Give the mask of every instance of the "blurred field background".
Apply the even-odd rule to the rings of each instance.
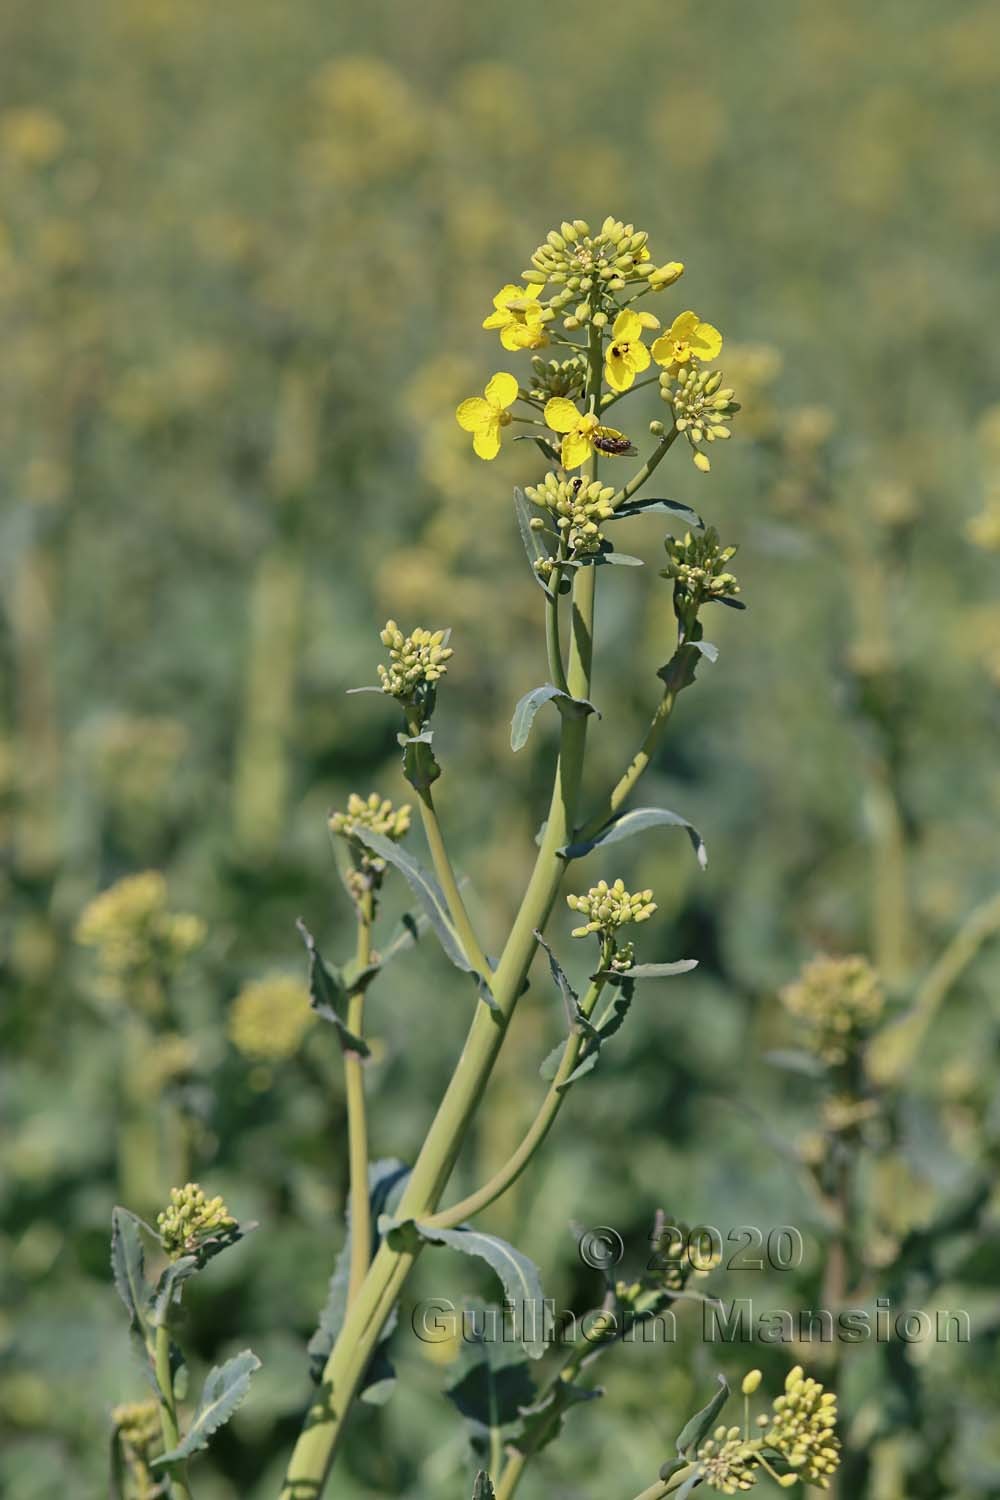
[[[422,4],[161,0],[7,0],[0,15],[0,465],[3,1146],[0,1491],[20,1500],[103,1494],[110,1405],[146,1394],[106,1269],[111,1204],[153,1214],[171,1184],[193,1176],[262,1228],[197,1285],[186,1340],[205,1362],[250,1344],[265,1362],[252,1398],[197,1468],[199,1500],[274,1496],[308,1388],[304,1351],[339,1243],[346,1167],[342,1081],[333,1041],[284,1005],[285,1035],[245,999],[248,983],[305,977],[293,918],[302,913],[332,956],[351,943],[351,915],[335,879],[324,815],[353,789],[403,796],[392,711],[345,688],[372,680],[383,620],[453,628],[455,653],[439,711],[440,809],[488,946],[496,949],[517,899],[546,795],[551,725],[514,759],[507,738],[513,702],[546,676],[538,601],[514,531],[509,491],[542,471],[524,444],[480,465],[452,412],[506,357],[480,325],[494,293],[562,217],[618,215],[650,231],[655,256],[689,268],[656,311],[694,307],[727,335],[721,365],[745,406],[709,477],[672,454],[659,491],[693,505],[734,543],[748,613],[711,621],[721,658],[685,697],[643,800],[678,808],[704,832],[712,858],[702,875],[681,836],[654,834],[583,870],[653,886],[661,907],[642,956],[699,958],[698,972],[641,1001],[605,1067],[573,1097],[545,1155],[485,1221],[536,1259],[559,1306],[588,1307],[601,1287],[577,1260],[569,1223],[616,1225],[639,1262],[655,1208],[694,1222],[800,1226],[808,1251],[801,1271],[718,1283],[764,1308],[815,1304],[822,1273],[823,1220],[775,1145],[816,1131],[816,1091],[759,1060],[789,1038],[775,993],[817,949],[870,955],[900,1008],[997,882],[1000,448],[997,313],[1000,11],[992,1],[629,0],[626,5]],[[975,1204],[893,1287],[907,1306],[970,1308],[972,1345],[846,1350],[838,1378],[858,1463],[852,1490],[882,1500],[1000,1493],[996,1092],[1000,947],[986,944],[949,991],[893,1104],[891,1143],[868,1163],[879,1265],[971,1191]],[[761,1363],[776,1383],[795,1351],[704,1348],[692,1315],[675,1350],[622,1350],[599,1369],[608,1393],[525,1478],[524,1496],[629,1496],[649,1482],[715,1372]],[[368,1008],[379,1061],[368,1073],[376,1152],[407,1158],[425,1127],[467,1024],[472,997],[428,942],[374,991]],[[471,1470],[463,1433],[440,1391],[453,1350],[425,1348],[399,1336],[400,1389],[383,1412],[361,1411],[337,1478],[340,1497],[467,1495]],[[602,575],[590,783],[597,793],[634,750],[671,645],[660,527],[649,518],[628,539],[650,566]],[[149,871],[142,898],[205,924],[167,986],[122,993],[73,934],[90,901],[125,876]],[[538,1099],[537,1063],[559,1035],[559,1007],[540,979],[523,1007],[457,1184],[469,1188],[508,1154]],[[425,1255],[411,1297],[484,1290],[464,1264]]]

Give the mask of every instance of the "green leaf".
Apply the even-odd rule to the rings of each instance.
[[[561,1434],[566,1412],[573,1406],[603,1397],[602,1388],[591,1389],[564,1381],[557,1381],[536,1404],[523,1408],[520,1426],[509,1441],[521,1453],[535,1455]]]
[[[533,935],[536,941],[546,954],[552,976],[564,1000],[568,1026],[572,1028],[575,1013],[579,1008],[579,997],[571,984],[549,945],[539,930],[535,928]]]
[[[495,1490],[488,1472],[482,1470],[477,1473],[474,1483],[472,1495],[472,1500],[495,1500]]]
[[[687,819],[672,811],[654,808],[640,808],[616,816],[592,837],[575,842],[559,850],[560,855],[567,859],[578,859],[598,847],[618,843],[650,828],[662,826],[681,826],[687,833],[702,869],[707,865],[707,850],[700,834]]]
[[[548,701],[556,701],[561,712],[577,717],[597,712],[593,704],[586,700],[577,700],[548,682],[522,696],[515,709],[511,725],[511,749],[516,752],[522,749],[527,740],[536,715],[540,707]]]
[[[585,564],[589,562],[595,565],[619,565],[633,567],[645,566],[643,560],[639,558],[612,550],[580,560]]]
[[[327,1300],[320,1314],[319,1326],[307,1345],[311,1376],[317,1383],[321,1379],[323,1368],[343,1325],[346,1311],[350,1264],[351,1241],[350,1208],[345,1213],[346,1235],[329,1281]],[[400,1199],[411,1169],[395,1157],[370,1162],[368,1172],[371,1219],[376,1228],[381,1216],[393,1212]],[[373,1252],[378,1248],[379,1236],[374,1234]],[[391,1330],[388,1325],[383,1334],[383,1340],[388,1337]]]
[[[115,1206],[112,1215],[111,1263],[115,1287],[129,1314],[130,1328],[141,1333],[144,1327],[151,1289],[144,1276],[144,1251],[140,1231],[141,1220],[123,1207]]]
[[[181,1257],[167,1266],[161,1274],[150,1302],[150,1310],[154,1326],[159,1327],[165,1320],[172,1302],[180,1300],[180,1289],[183,1283],[201,1269],[198,1256],[191,1254]]]
[[[625,980],[635,980],[656,979],[676,976],[689,972],[698,966],[698,960],[687,959],[669,963],[636,965],[626,970],[600,970],[593,978],[602,978],[613,984]]]
[[[366,1043],[348,1030],[337,1009],[337,1003],[347,1000],[347,991],[339,974],[324,962],[312,935],[300,917],[296,925],[309,954],[309,987],[311,1008],[322,1018],[335,1026],[342,1050],[356,1053],[363,1058],[369,1055],[369,1049]]]
[[[741,611],[746,610],[747,606],[743,601],[732,597],[717,597],[707,599],[705,603],[718,603],[728,608]]]
[[[400,872],[422,904],[429,920],[447,956],[462,972],[473,972],[464,954],[461,943],[451,921],[444,895],[434,877],[395,842],[370,829],[358,828],[354,834],[365,846]]]
[[[417,736],[407,736],[401,733],[397,735],[397,741],[403,749],[403,773],[406,780],[419,792],[427,790],[441,775],[441,769],[434,756],[431,746],[433,738],[433,730],[425,729]]]
[[[443,1229],[415,1222],[413,1227],[423,1239],[432,1244],[441,1244],[465,1254],[484,1259],[500,1278],[512,1310],[515,1337],[520,1340],[530,1358],[541,1358],[546,1347],[542,1325],[544,1312],[542,1289],[538,1270],[534,1263],[504,1240],[471,1228]]]
[[[668,1460],[661,1466],[658,1477],[662,1480],[667,1480],[673,1477],[678,1471],[686,1466],[686,1462],[683,1458],[679,1457]]]
[[[719,1388],[708,1403],[687,1422],[676,1439],[677,1453],[683,1455],[690,1449],[698,1447],[715,1424],[716,1419],[726,1403],[730,1393],[727,1381],[724,1376],[718,1375]]]
[[[616,508],[613,515],[606,519],[610,521],[643,514],[666,513],[679,517],[690,527],[697,529],[703,529],[703,520],[690,508],[682,503],[660,498],[650,497],[626,502]]]
[[[251,1376],[262,1364],[248,1348],[219,1366],[213,1367],[207,1377],[189,1430],[177,1446],[154,1461],[154,1466],[178,1462],[205,1448],[211,1436],[228,1421],[248,1394]]]
[[[477,1301],[468,1304],[466,1311],[479,1310],[482,1315],[483,1337],[466,1337],[445,1393],[468,1425],[470,1443],[474,1452],[481,1457],[490,1451],[490,1434],[519,1422],[522,1408],[528,1406],[538,1398],[523,1347],[490,1334],[488,1319],[499,1325],[501,1310]]]
[[[547,598],[551,600],[555,597],[551,590],[535,569],[534,562],[549,560],[552,555],[540,533],[531,529],[530,522],[533,512],[542,517],[545,513],[537,507],[532,507],[521,489],[516,487],[514,491],[514,502],[518,528],[531,568],[532,576]]]

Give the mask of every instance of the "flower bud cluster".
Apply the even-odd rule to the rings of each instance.
[[[349,795],[346,812],[333,812],[329,818],[329,826],[332,832],[349,839],[354,836],[359,828],[369,829],[395,841],[400,840],[408,831],[411,825],[411,806],[407,803],[395,808],[390,800],[373,791],[366,799],[353,792]]]
[[[603,879],[584,895],[568,895],[566,899],[570,909],[585,919],[585,925],[573,929],[572,937],[585,937],[595,932],[605,938],[612,938],[618,928],[626,924],[647,921],[657,908],[652,899],[653,893],[650,888],[634,895],[626,890],[623,881],[619,878],[610,886]]]
[[[221,1196],[208,1199],[198,1183],[188,1183],[182,1188],[171,1189],[169,1206],[157,1216],[157,1225],[163,1249],[173,1261],[186,1254],[196,1253],[207,1239],[232,1238],[238,1229],[238,1223],[229,1212]]]
[[[405,702],[412,701],[421,689],[436,683],[446,672],[446,663],[454,653],[447,645],[448,631],[417,628],[408,636],[404,636],[394,620],[389,620],[381,633],[382,643],[389,648],[390,660],[388,668],[379,663],[378,672],[383,692]]]
[[[158,1403],[154,1398],[145,1401],[126,1403],[116,1406],[112,1411],[112,1422],[123,1440],[135,1449],[145,1450],[158,1441],[161,1435]]]
[[[760,1439],[747,1439],[741,1433],[739,1428],[720,1425],[714,1432],[697,1450],[696,1459],[701,1466],[703,1479],[712,1488],[724,1494],[730,1495],[749,1490],[756,1482],[759,1471],[757,1464],[761,1443]]]
[[[531,392],[547,400],[553,397],[573,398],[582,395],[586,383],[587,369],[586,360],[579,354],[563,361],[553,360],[545,362],[538,355],[532,357]]]
[[[314,1018],[307,990],[299,980],[289,975],[277,973],[246,983],[235,997],[229,1011],[228,1032],[233,1045],[244,1057],[263,1062],[282,1062],[295,1054]]]
[[[689,364],[672,365],[660,374],[660,397],[672,408],[676,428],[685,435],[692,449],[694,465],[706,473],[710,468],[710,461],[699,445],[729,438],[731,433],[727,424],[740,408],[733,398],[735,393],[732,388],[722,388],[722,372],[702,369]]]
[[[804,1027],[808,1047],[831,1066],[844,1063],[853,1047],[880,1020],[886,999],[879,977],[866,958],[857,954],[839,958],[820,955],[805,965],[797,980],[781,991],[780,998],[785,1007]]]
[[[829,1487],[829,1476],[835,1472],[839,1463],[840,1444],[834,1429],[837,1421],[837,1397],[812,1378],[805,1376],[801,1366],[795,1366],[786,1377],[784,1393],[772,1402],[774,1414],[764,1429],[763,1443],[767,1448],[777,1450],[804,1481],[825,1489]]]
[[[539,486],[525,488],[525,493],[535,504],[545,507],[552,513],[555,523],[566,542],[570,554],[593,555],[607,549],[607,540],[600,528],[600,523],[612,517],[614,512],[611,502],[615,493],[614,488],[595,481],[588,483],[578,476],[570,479],[562,479],[550,471]]]
[[[531,268],[523,273],[525,283],[541,286],[551,283],[564,289],[551,300],[554,306],[564,305],[573,299],[574,294],[588,293],[597,286],[614,292],[623,289],[627,280],[645,279],[647,273],[639,268],[649,261],[648,234],[609,216],[604,221],[598,235],[592,235],[586,221],[563,222],[559,231],[552,230],[531,257]]]
[[[682,594],[680,602],[696,609],[700,604],[716,599],[733,597],[741,591],[735,575],[723,570],[736,552],[736,546],[722,547],[717,532],[713,526],[700,533],[687,532],[681,540],[667,535],[664,544],[669,563],[660,576],[674,580],[676,593]]]

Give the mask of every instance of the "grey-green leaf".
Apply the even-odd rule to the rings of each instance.
[[[311,934],[300,917],[296,925],[306,947],[309,957],[309,988],[311,1008],[321,1017],[335,1026],[342,1050],[354,1052],[363,1057],[370,1055],[366,1042],[351,1033],[338,1012],[337,1005],[347,999],[347,992],[339,975],[325,963]]]
[[[666,499],[651,497],[626,502],[616,508],[613,516],[609,520],[621,519],[642,514],[667,513],[679,517],[689,526],[699,529],[703,528],[703,522],[696,512],[684,504]]]
[[[415,1222],[414,1227],[419,1235],[429,1243],[442,1244],[450,1248],[485,1260],[500,1278],[512,1311],[515,1337],[520,1340],[530,1358],[541,1358],[545,1351],[543,1294],[538,1270],[534,1263],[504,1240],[471,1228],[443,1229]]]
[[[441,774],[441,769],[432,751],[433,730],[426,729],[416,736],[407,736],[401,733],[397,735],[397,740],[403,750],[403,777],[419,792],[429,789]]]
[[[523,695],[515,709],[511,725],[511,747],[516,753],[525,745],[539,707],[549,701],[556,701],[561,711],[576,716],[585,716],[596,711],[593,704],[586,700],[575,699],[549,682]]]
[[[179,1444],[156,1460],[156,1466],[182,1461],[206,1447],[211,1436],[231,1418],[249,1392],[251,1376],[260,1368],[260,1360],[248,1348],[220,1366],[213,1367],[206,1379],[190,1428]]]
[[[648,829],[661,826],[675,826],[683,828],[687,833],[702,869],[707,865],[707,851],[701,836],[689,821],[677,813],[665,809],[649,808],[640,808],[618,815],[591,837],[574,842],[558,851],[562,857],[568,859],[579,858],[598,847],[618,843]]]
[[[514,491],[514,503],[518,527],[531,569],[532,575],[538,585],[549,599],[555,598],[551,590],[536,570],[534,564],[540,561],[546,561],[552,556],[540,534],[531,528],[532,508],[522,490],[516,487]],[[536,509],[536,514],[543,515],[541,511]]]
[[[140,1220],[124,1207],[115,1206],[112,1216],[111,1263],[115,1287],[129,1314],[131,1328],[142,1331],[151,1290],[144,1276],[144,1251],[140,1233]]]
[[[689,1449],[698,1447],[715,1423],[717,1417],[729,1398],[729,1386],[724,1376],[718,1375],[719,1388],[708,1403],[687,1422],[677,1437],[676,1444],[678,1454],[685,1454]]]
[[[617,971],[617,977],[624,979],[642,980],[647,979],[656,979],[676,976],[689,972],[698,966],[698,961],[693,959],[687,959],[669,963],[636,965],[627,970]]]
[[[373,830],[358,828],[354,834],[365,846],[400,872],[422,904],[429,920],[447,956],[462,972],[471,972],[471,966],[465,956],[458,936],[452,924],[443,893],[433,876],[396,843]]]

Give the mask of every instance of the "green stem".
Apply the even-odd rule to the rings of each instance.
[[[512,1500],[527,1462],[527,1455],[520,1452],[512,1452],[509,1456],[498,1479],[495,1489],[496,1500]]]
[[[687,1465],[668,1480],[658,1480],[634,1497],[634,1500],[663,1500],[667,1496],[677,1491],[696,1471],[696,1465]]]
[[[674,426],[665,436],[647,461],[621,490],[617,492],[610,503],[614,509],[626,502],[648,479],[666,455],[679,435],[678,429]]]
[[[170,1365],[170,1337],[167,1325],[164,1321],[158,1325],[155,1332],[154,1361],[155,1375],[160,1397],[159,1401],[161,1428],[165,1453],[177,1447],[180,1437],[173,1386],[173,1377]],[[191,1500],[192,1493],[187,1478],[187,1461],[169,1466],[171,1492],[180,1500]]]
[[[349,1159],[349,1192],[351,1215],[351,1238],[348,1293],[348,1304],[356,1298],[369,1268],[372,1252],[370,1198],[368,1178],[368,1140],[362,1057],[356,1051],[346,1051],[344,1057]],[[357,918],[356,965],[360,974],[369,966],[371,955],[371,927],[374,914],[373,893],[368,889],[359,904]],[[360,1039],[363,1034],[364,985],[351,992],[348,1003],[347,1029]]]
[[[654,384],[659,384],[659,374],[634,384],[625,391],[619,392],[612,396],[610,400],[604,401],[601,411],[607,411],[620,400],[636,391]]]
[[[689,644],[682,644],[675,653],[667,673],[665,689],[639,749],[597,813],[573,837],[579,841],[595,836],[620,809],[648,767],[660,744],[679,694],[693,679],[693,668],[697,662],[697,649]]]
[[[568,693],[569,689],[565,672],[560,635],[559,606],[559,592],[562,575],[558,560],[555,568],[548,581],[549,595],[546,599],[545,614],[547,656],[550,676],[553,684],[562,691]],[[562,541],[560,537],[560,553],[564,552]]]
[[[561,1108],[568,1091],[567,1083],[578,1062],[583,1042],[583,1034],[575,1029],[568,1038],[554,1079],[534,1119],[518,1147],[505,1164],[479,1189],[449,1208],[432,1215],[425,1222],[439,1228],[450,1228],[459,1225],[495,1201],[512,1185],[525,1169],[545,1139]],[[595,1007],[605,982],[597,979],[591,985],[581,1004],[582,1013],[589,1018]]]

